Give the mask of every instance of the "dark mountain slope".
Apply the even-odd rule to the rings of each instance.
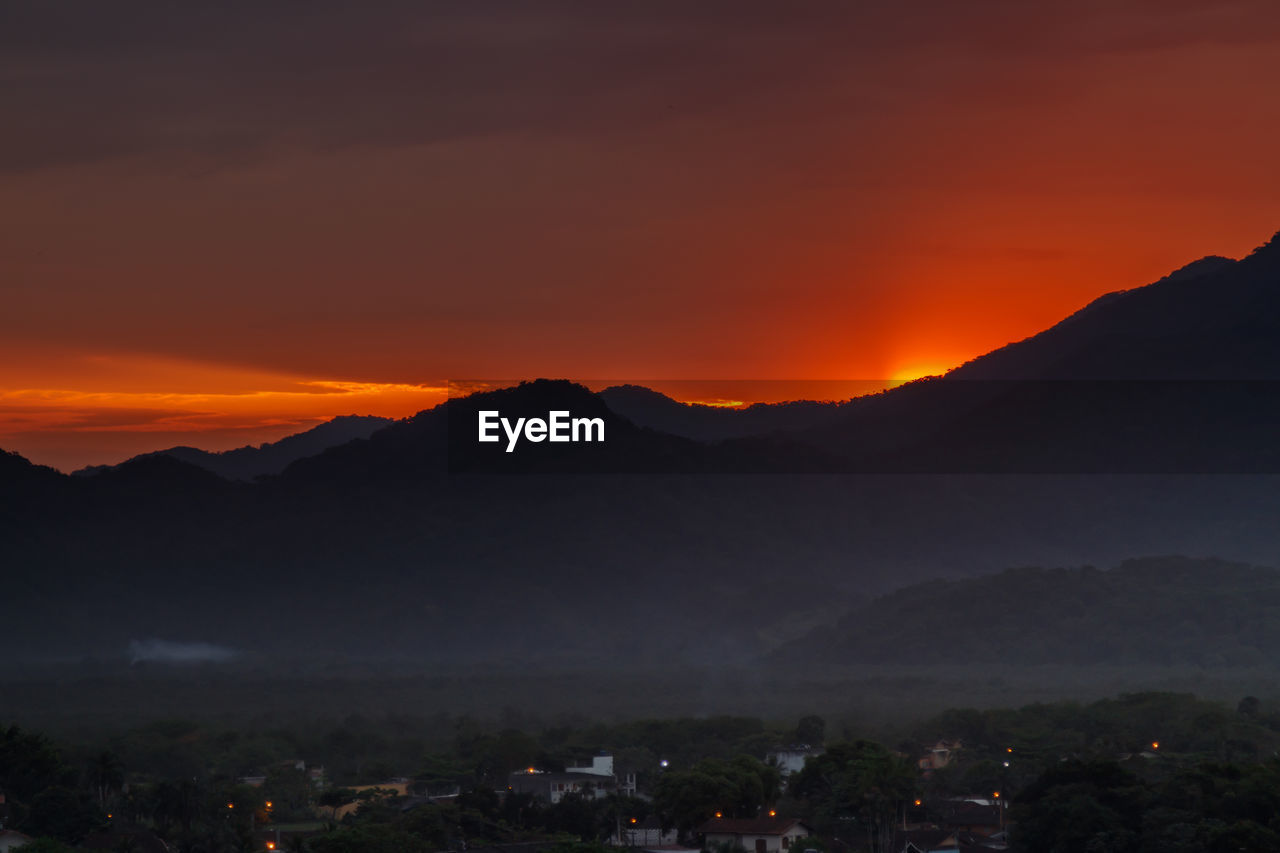
[[[1146,287],[1109,295],[1039,335],[982,357],[940,378],[928,379],[844,404],[835,420],[791,436],[844,458],[843,470],[892,473],[1280,473],[1280,451],[1273,439],[1280,427],[1280,239],[1275,238],[1243,260],[1205,259]]]
[[[1046,331],[983,356],[947,374],[953,379],[1050,379],[1101,380],[1280,379],[1280,238],[1280,233],[1240,262],[1218,257],[1203,258],[1146,287],[1107,294]]]
[[[368,440],[352,442],[291,465],[279,479],[282,484],[360,484],[363,489],[380,480],[399,484],[451,474],[595,474],[812,472],[829,470],[835,459],[802,443],[779,437],[755,436],[709,444],[637,425],[615,413],[602,396],[569,381],[540,379],[513,387],[456,398],[375,433]],[[507,435],[499,428],[496,443],[478,442],[478,415],[481,410],[496,411],[513,423],[519,418],[547,418],[552,411],[568,412],[574,418],[598,419],[603,423],[605,440],[575,443],[532,442],[522,438],[511,453]]]
[[[780,650],[777,656],[787,660],[829,663],[963,664],[967,663],[1054,664],[1258,665],[1274,661],[1280,653],[1280,571],[1221,561],[1165,557],[1126,561],[1114,570],[1024,568],[968,580],[927,582],[906,587],[848,614],[835,627],[822,629]]]
[[[100,477],[68,478],[11,460],[5,464],[49,486],[45,498],[21,499],[0,528],[0,548],[14,578],[0,604],[13,655],[76,655],[149,637],[210,642],[267,654],[374,656],[440,660],[715,662],[748,658],[875,595],[930,577],[962,577],[1010,565],[1113,564],[1136,553],[1185,553],[1276,565],[1280,486],[1273,476],[1185,474],[1215,467],[1149,467],[1200,447],[1227,449],[1208,462],[1246,464],[1269,445],[1274,407],[1266,395],[1251,409],[1235,398],[1203,407],[1138,393],[1161,382],[1081,382],[1082,394],[1067,393],[1075,383],[1053,380],[921,382],[839,407],[840,423],[766,438],[753,436],[706,444],[637,426],[580,385],[542,381],[449,403],[289,466],[283,473],[252,484],[228,483],[172,459],[143,461]],[[476,412],[483,405],[510,417],[562,410],[605,420],[606,444],[524,446],[514,454],[476,442]],[[915,475],[741,476],[742,471],[920,471]],[[1260,288],[1265,264],[1246,259],[1212,275],[1255,269],[1244,284]],[[995,471],[1105,471],[1096,475],[998,476]],[[1214,341],[1188,330],[1185,358]],[[1255,301],[1238,326],[1269,322]],[[1096,305],[1091,313],[1105,318],[1127,295]],[[1213,395],[1232,383],[1203,382]],[[1148,468],[1118,465],[1136,457]]]
[[[714,441],[765,435],[784,430],[801,430],[829,422],[839,415],[840,407],[835,403],[800,401],[772,404],[757,404],[741,409],[726,408],[682,403],[656,391],[636,385],[622,385],[603,389],[598,395],[612,411],[640,426],[701,441]]]
[[[338,417],[303,432],[288,436],[275,442],[218,452],[211,452],[187,446],[174,447],[135,457],[130,462],[153,456],[166,456],[210,471],[226,479],[250,481],[260,476],[277,474],[294,461],[321,453],[326,449],[357,439],[363,439],[394,421],[374,416],[347,415]],[[74,475],[95,475],[121,466],[91,466],[75,471]]]

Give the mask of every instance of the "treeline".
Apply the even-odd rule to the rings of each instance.
[[[1011,810],[1013,850],[1043,853],[1072,853],[1086,849],[1114,853],[1261,853],[1280,850],[1280,761],[1273,757],[1260,764],[1232,764],[1202,763],[1153,775],[1144,768],[1130,769],[1115,761],[1082,762],[1074,760],[1048,770],[1015,799]]]
[[[15,726],[0,730],[0,790],[5,793],[6,826],[57,844],[75,844],[104,833],[145,830],[180,850],[262,850],[262,827],[292,827],[283,837],[298,850],[326,853],[362,850],[438,851],[512,842],[601,842],[632,821],[651,820],[696,844],[695,828],[712,816],[755,817],[771,812],[803,818],[818,836],[808,845],[820,849],[853,826],[868,843],[881,846],[905,817],[908,801],[1000,796],[1011,803],[1016,849],[1201,850],[1269,849],[1280,811],[1280,710],[1252,696],[1227,706],[1183,694],[1143,693],[1088,704],[1060,703],[991,710],[958,709],[876,733],[829,725],[815,714],[787,722],[734,717],[569,724],[525,730],[461,718],[353,720],[326,730],[242,732],[181,721],[157,722],[101,741],[60,744]],[[508,774],[519,769],[561,770],[602,750],[612,752],[619,773],[636,772],[642,797],[582,798],[570,795],[553,805],[507,789]],[[770,750],[799,742],[823,749],[788,781],[768,757]],[[949,759],[927,770],[916,763],[941,741]],[[1069,823],[1076,848],[1042,846]],[[322,786],[295,762],[326,768]],[[407,778],[407,798],[389,790],[392,777]],[[257,787],[241,781],[249,775],[265,777]]]

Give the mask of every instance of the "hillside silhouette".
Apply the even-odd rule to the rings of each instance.
[[[1130,560],[1107,572],[1090,567],[1071,569],[1020,568],[972,579],[931,581],[906,587],[854,610],[833,626],[821,628],[779,650],[776,657],[789,661],[830,664],[871,663],[1003,663],[1019,665],[1063,665],[1256,666],[1274,661],[1280,653],[1280,571],[1223,561],[1167,557]]]
[[[277,474],[296,460],[316,455],[331,447],[364,438],[392,423],[392,419],[373,416],[346,415],[336,417],[315,427],[276,441],[219,452],[211,452],[188,446],[179,446],[136,456],[118,465],[87,466],[72,473],[83,476],[95,475],[147,457],[164,456],[210,471],[225,479],[249,481],[261,476]]]
[[[840,404],[832,402],[798,401],[779,403],[757,403],[740,409],[679,402],[664,394],[639,385],[619,385],[603,389],[598,395],[612,411],[636,424],[663,432],[707,442],[766,435],[779,432],[800,430],[830,422],[840,414]]]
[[[1280,233],[1239,261],[1214,256],[1202,258],[1148,286],[1107,294],[1044,332],[979,357],[947,375],[957,379],[1182,380],[1280,380]]]
[[[430,661],[722,663],[755,659],[862,609],[870,599],[930,578],[960,579],[1019,565],[1115,565],[1138,554],[1185,554],[1258,565],[1275,565],[1274,521],[1280,514],[1274,437],[1277,409],[1264,338],[1280,321],[1267,286],[1280,286],[1274,241],[1242,261],[1210,260],[1149,286],[1103,299],[1043,335],[993,353],[1001,364],[1025,358],[1028,370],[1003,374],[979,358],[980,377],[921,381],[837,405],[800,403],[740,412],[694,409],[635,387],[596,393],[570,382],[543,380],[454,400],[300,459],[250,482],[234,481],[168,453],[141,458],[93,476],[68,477],[9,454],[0,457],[0,550],[13,570],[0,606],[14,661],[124,653],[132,639],[204,642],[266,656],[393,658]],[[475,442],[476,412],[483,406],[511,416],[561,410],[605,420],[604,444],[529,444],[516,453]],[[1159,377],[1143,373],[1148,348],[1177,355]],[[1084,369],[1096,349],[1116,360],[1114,379]],[[1031,619],[1008,642],[1033,642]],[[975,634],[1004,637],[999,628],[980,624]],[[1116,337],[1130,323],[1138,345]],[[1120,660],[1143,645],[1116,646]]]

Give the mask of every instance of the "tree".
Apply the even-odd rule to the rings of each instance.
[[[780,794],[781,779],[778,769],[750,756],[737,756],[731,760],[705,759],[686,771],[668,770],[659,780],[654,792],[654,805],[665,826],[678,828],[683,834],[718,813],[734,817],[756,817],[765,805],[774,802]]]
[[[790,792],[807,803],[807,816],[814,827],[826,833],[834,834],[841,820],[856,819],[866,828],[872,846],[879,848],[889,844],[898,809],[916,793],[916,771],[908,759],[891,752],[878,743],[860,740],[831,745],[822,755],[810,758],[803,769],[792,777]]]
[[[1014,820],[1013,839],[1017,849],[1057,853],[1094,849],[1126,853],[1140,850],[1140,837],[1135,828],[1141,826],[1143,817],[1152,807],[1150,792],[1140,780],[1112,761],[1086,762],[1071,761],[1049,769],[1019,796],[1012,814]]]
[[[61,786],[52,786],[42,791],[31,800],[30,810],[24,829],[34,835],[51,837],[69,843],[77,843],[102,822],[102,815],[94,806],[88,796],[77,791]]]
[[[28,802],[41,791],[62,781],[65,774],[58,752],[47,738],[41,735],[25,732],[16,725],[0,731],[0,789],[11,799]]]
[[[124,783],[124,771],[123,764],[116,754],[108,750],[100,753],[92,760],[89,769],[90,781],[94,788],[98,801],[98,805],[104,812],[107,808],[109,795],[121,789]]]
[[[355,791],[347,788],[335,788],[324,791],[317,800],[319,805],[330,809],[330,819],[336,821],[336,813],[339,808],[356,801],[357,795]]]
[[[824,742],[825,734],[825,720],[819,715],[808,715],[803,717],[798,721],[795,732],[795,738],[797,743],[819,746]]]

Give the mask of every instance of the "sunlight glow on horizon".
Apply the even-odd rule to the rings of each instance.
[[[444,402],[448,393],[444,383],[378,382],[359,379],[299,376],[284,372],[138,356],[62,356],[45,360],[30,384],[18,382],[23,378],[0,369],[0,448],[20,453],[32,461],[70,471],[87,464],[104,464],[177,444],[195,444],[210,452],[274,441],[343,415],[372,415],[399,420]]]
[[[909,365],[892,370],[890,378],[896,385],[924,378],[944,375],[956,365],[944,366],[940,363],[926,363]]]

